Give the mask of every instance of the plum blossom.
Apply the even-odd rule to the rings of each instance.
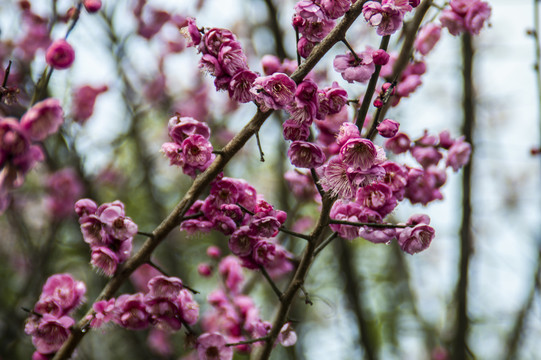
[[[233,357],[233,351],[232,347],[225,346],[226,344],[226,340],[221,334],[217,333],[205,333],[197,339],[197,349],[199,360],[231,360]]]
[[[345,80],[351,83],[355,81],[363,83],[368,81],[374,72],[375,70],[375,65],[370,50],[355,54],[358,56],[356,56],[349,52],[345,55],[337,55],[332,63],[335,70],[340,73]]]
[[[403,19],[405,13],[412,10],[412,8],[408,0],[384,0],[380,2],[374,1],[368,1],[363,6],[363,15],[366,21],[372,26],[377,28],[376,33],[382,36],[391,35],[401,28]]]
[[[37,141],[41,141],[50,135],[57,132],[64,121],[63,111],[59,99],[49,98],[37,103],[28,110],[21,118],[21,126],[27,133],[32,140]]]
[[[284,108],[287,104],[291,103],[294,99],[296,88],[295,82],[288,76],[282,73],[276,73],[272,75],[255,79],[254,84],[251,90],[255,96],[255,100],[263,106],[263,109],[274,109],[276,110]]]
[[[51,44],[47,50],[46,55],[46,63],[55,69],[60,70],[66,69],[70,67],[74,61],[75,57],[75,53],[72,47],[65,39],[60,39],[55,41]]]

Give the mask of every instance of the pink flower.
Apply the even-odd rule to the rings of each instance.
[[[422,146],[414,145],[410,150],[412,156],[424,167],[422,168],[427,168],[432,165],[437,165],[443,156],[436,147],[432,146]]]
[[[232,253],[238,256],[246,256],[251,254],[253,247],[258,240],[258,238],[252,234],[252,230],[247,226],[243,226],[238,229],[230,236],[228,244],[230,249]]]
[[[96,214],[101,222],[105,225],[106,232],[115,238],[121,241],[129,240],[130,239],[137,234],[138,226],[130,218],[125,216],[123,204],[119,201],[114,201],[116,202],[102,204],[98,209]]]
[[[218,267],[219,273],[223,276],[225,280],[225,284],[232,293],[236,293],[240,290],[240,286],[244,280],[244,276],[242,273],[242,269],[238,259],[238,258],[230,255],[223,258],[220,262]]]
[[[445,182],[446,178],[445,171],[432,166],[425,170],[413,168],[408,171],[407,184],[405,190],[405,196],[409,199],[412,204],[419,203],[425,205],[432,201],[443,199],[443,196],[439,190],[439,189]]]
[[[272,262],[275,256],[276,250],[275,244],[271,242],[264,240],[259,240],[255,245],[252,252],[252,257],[255,262],[260,265],[265,266]]]
[[[345,55],[337,55],[332,63],[335,70],[340,73],[345,80],[351,83],[355,81],[363,83],[369,80],[375,70],[375,65],[373,61],[372,55],[368,50],[357,54],[358,60],[350,51]]]
[[[124,294],[117,298],[115,305],[115,313],[114,322],[121,326],[131,330],[140,330],[149,326],[150,316],[146,311],[146,307],[144,303],[144,295],[141,293],[137,293],[132,295]]]
[[[441,36],[441,26],[437,24],[433,23],[429,23],[421,28],[415,40],[414,47],[419,53],[423,55],[427,55],[434,47],[439,40]]]
[[[169,298],[173,299],[177,297],[182,289],[183,285],[182,281],[178,278],[174,277],[167,277],[163,275],[159,275],[154,277],[148,282],[149,294],[154,297],[158,297]]]
[[[210,277],[208,276],[212,275],[212,267],[207,263],[200,263],[197,267],[198,274],[204,277]]]
[[[343,106],[347,104],[348,96],[347,92],[339,86],[337,82],[333,82],[332,87],[327,87],[318,91],[319,102],[320,104],[318,113],[317,118],[324,121],[326,115],[333,115],[338,113],[342,110]]]
[[[184,322],[190,325],[194,325],[198,321],[199,315],[199,305],[193,298],[191,293],[187,289],[182,289],[177,300],[180,302],[181,310],[181,316]]]
[[[253,101],[255,95],[250,91],[256,78],[257,78],[257,74],[249,70],[241,70],[234,75],[231,80],[229,84],[229,95],[232,99],[241,103],[247,103]]]
[[[393,195],[393,193],[390,187],[382,183],[374,183],[369,185],[359,188],[356,195],[356,201],[365,207],[375,211],[383,218],[394,210],[394,209],[398,204],[397,199]]]
[[[93,215],[96,213],[97,209],[97,205],[93,200],[84,198],[86,199],[81,199],[76,202],[74,207],[76,212],[78,216],[82,219],[89,215]]]
[[[73,205],[83,192],[83,185],[80,180],[74,169],[70,168],[65,168],[50,175],[47,180],[47,184],[48,194],[46,198],[46,204],[49,211],[56,216],[60,218],[72,215]]]
[[[397,239],[401,249],[406,252],[412,255],[428,248],[435,235],[435,230],[431,227],[427,225],[421,224],[411,228],[406,228],[401,230],[398,235]]]
[[[351,138],[343,144],[340,150],[340,157],[350,168],[361,170],[369,170],[372,166],[382,164],[386,159],[385,154],[382,148],[373,144],[370,140],[362,138]]]
[[[226,340],[221,334],[217,333],[205,333],[199,337],[197,341],[197,348],[199,360],[231,360],[233,357],[233,348],[225,346],[226,344]]]
[[[325,162],[326,158],[324,153],[319,146],[309,142],[303,141],[293,141],[288,151],[288,157],[293,165],[300,168],[316,168],[320,166]]]
[[[187,46],[190,47],[199,45],[201,41],[201,34],[195,22],[195,18],[189,17],[185,20],[187,20],[187,26],[181,29],[181,33],[189,40]]]
[[[87,85],[79,87],[75,91],[73,98],[73,109],[72,109],[74,120],[80,123],[83,123],[91,117],[93,113],[96,100],[97,96],[107,91],[108,87],[104,85],[100,87],[94,87]]]
[[[255,95],[256,101],[262,105],[264,109],[274,109],[276,110],[284,108],[285,106],[293,101],[296,89],[296,84],[290,77],[282,73],[276,73],[269,76],[257,78],[254,82],[254,85],[251,90],[254,95]]]
[[[217,259],[220,258],[221,254],[221,249],[216,246],[209,246],[206,251],[207,256],[208,256],[213,259]]]
[[[472,151],[470,143],[465,142],[463,136],[455,142],[453,144],[449,149],[447,155],[446,166],[452,167],[455,172],[468,163],[470,158],[471,151]]]
[[[297,340],[297,336],[291,325],[292,324],[288,322],[283,325],[278,336],[278,340],[282,346],[286,347],[291,346],[295,344]]]
[[[91,264],[96,268],[102,271],[106,276],[111,277],[115,274],[117,267],[120,262],[118,257],[115,252],[108,247],[104,246],[96,246],[92,248],[91,259]]]
[[[84,300],[84,296],[86,292],[86,285],[81,281],[76,281],[69,273],[65,273],[61,274],[56,274],[49,277],[43,287],[40,297],[40,302],[45,299],[48,302],[53,302],[60,308],[60,314],[55,315],[61,316],[67,314],[72,310],[81,304]]]
[[[385,148],[391,151],[395,154],[400,154],[405,152],[409,150],[411,146],[411,141],[407,135],[403,133],[398,133],[393,137],[389,139],[385,142]]]
[[[92,319],[90,325],[93,328],[100,328],[103,324],[113,320],[114,316],[115,303],[115,299],[113,297],[112,299],[99,301],[93,304],[93,308],[96,313]]]
[[[322,10],[328,18],[332,19],[336,19],[344,15],[349,9],[351,5],[351,0],[322,0],[320,5]]]
[[[464,19],[464,23],[465,27],[471,34],[478,35],[484,24],[489,18],[491,14],[491,9],[489,5],[485,2],[481,1],[477,1],[469,8],[466,14]]]
[[[168,131],[170,136],[172,140],[179,144],[181,144],[187,137],[191,135],[196,134],[203,136],[205,139],[209,139],[210,135],[210,130],[208,126],[204,123],[197,120],[191,117],[181,117],[180,115],[176,115],[169,119],[168,124]]]
[[[46,55],[46,63],[55,69],[60,70],[69,68],[72,64],[75,58],[75,53],[73,49],[69,43],[66,40],[60,39],[55,41],[51,44],[47,50]]]
[[[383,66],[385,65],[389,62],[390,58],[390,56],[386,51],[382,49],[377,49],[379,50],[375,50],[372,54],[373,60],[376,66],[377,65]]]
[[[75,321],[70,317],[66,316],[58,317],[45,313],[39,321],[38,325],[30,335],[32,335],[32,343],[40,354],[50,354],[58,351],[64,342],[66,341],[70,334],[70,328],[74,325]]]
[[[213,147],[208,140],[204,137],[197,134],[188,136],[181,144],[185,162],[184,166],[191,166],[203,171],[210,165],[214,158],[214,154],[212,154]]]
[[[407,12],[412,10],[408,0],[384,0],[380,3],[376,1],[368,1],[363,6],[363,13],[365,20],[369,22],[370,26],[377,27],[377,34],[382,36],[391,35],[401,28],[404,14]]]
[[[50,98],[37,103],[28,110],[21,118],[21,126],[29,135],[32,140],[37,141],[41,141],[51,134],[56,133],[64,121],[63,111],[58,99]]]
[[[391,138],[395,136],[398,131],[400,124],[397,122],[393,120],[389,119],[384,119],[377,127],[378,133],[383,137],[387,138]]]
[[[228,76],[233,76],[239,72],[248,69],[246,57],[239,42],[237,41],[229,41],[221,45],[218,55],[218,61],[221,67]]]

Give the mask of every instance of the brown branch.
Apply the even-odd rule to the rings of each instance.
[[[468,278],[470,259],[473,251],[472,216],[472,206],[471,202],[472,184],[472,174],[474,153],[473,148],[470,157],[470,161],[464,168],[462,183],[462,221],[460,231],[460,253],[459,276],[456,292],[457,311],[456,316],[455,333],[453,341],[453,359],[464,359],[468,358],[467,341],[469,330],[468,305]],[[475,121],[475,98],[473,80],[473,64],[474,52],[471,35],[465,32],[462,36],[463,80],[463,108],[464,116],[463,131],[466,141],[473,145],[473,140]]]
[[[363,294],[361,288],[358,274],[354,264],[358,264],[358,258],[355,258],[352,246],[346,241],[340,238],[335,244],[335,249],[340,268],[340,274],[344,282],[345,292],[348,302],[355,317],[359,334],[359,344],[363,347],[365,358],[369,360],[373,360],[378,358],[378,349],[380,342],[379,336],[371,322],[366,315],[369,310],[363,300]]]
[[[361,131],[372,100],[379,77],[380,72],[382,65],[376,65],[375,70],[371,77],[362,101],[361,106],[358,111],[356,117],[356,125]],[[390,40],[390,34],[382,38],[379,49],[382,49],[386,51]]]

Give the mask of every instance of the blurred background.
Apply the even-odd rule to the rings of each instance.
[[[461,313],[465,322],[468,357],[482,359],[539,359],[541,351],[540,264],[541,235],[540,158],[530,153],[540,146],[539,96],[535,30],[535,1],[492,0],[490,26],[473,38],[476,120],[474,128],[470,220],[463,217],[464,171],[449,174],[442,191],[445,199],[422,206],[402,202],[391,215],[393,221],[404,222],[414,213],[429,213],[437,235],[429,249],[413,256],[401,252],[397,245],[376,245],[360,239],[326,248],[315,262],[305,283],[314,306],[298,301],[292,312],[299,341],[293,348],[276,348],[273,359],[449,359],[456,343]],[[87,284],[87,303],[79,310],[77,319],[86,311],[107,280],[90,269],[88,245],[83,242],[75,213],[50,207],[56,196],[64,199],[70,209],[78,198],[89,197],[99,203],[121,200],[141,231],[151,232],[174,207],[193,181],[171,166],[159,149],[167,139],[167,121],[176,112],[209,123],[214,149],[224,145],[250,119],[256,109],[254,104],[236,105],[223,93],[216,93],[211,77],[198,70],[199,55],[177,31],[188,15],[196,18],[198,26],[228,28],[239,37],[253,71],[261,72],[260,58],[267,53],[295,60],[295,34],[290,24],[296,2],[287,0],[148,0],[104,0],[102,10],[96,14],[82,13],[68,40],[75,47],[76,59],[71,69],[53,72],[46,95],[61,99],[67,119],[59,134],[45,141],[46,160],[26,176],[25,184],[13,192],[10,205],[0,220],[0,359],[29,359],[33,350],[30,338],[24,334],[25,308],[33,308],[48,275],[67,272]],[[463,134],[463,58],[460,37],[453,37],[444,29],[436,48],[424,58],[427,67],[422,86],[388,113],[413,139],[421,136],[426,128],[432,135],[448,129],[454,138]],[[267,161],[260,163],[254,139],[228,166],[225,175],[248,180],[271,204],[290,213],[287,226],[302,226],[301,218],[309,223],[319,214],[316,202],[301,203],[292,197],[282,174],[292,168],[285,154],[287,146],[281,139],[281,115],[273,115],[262,128],[261,139]],[[2,116],[21,116],[45,65],[46,40],[31,31],[41,20],[25,16],[20,1],[8,0],[0,2],[0,59],[4,70],[9,59],[14,61],[10,79],[20,87],[18,105],[0,107]],[[113,327],[88,333],[76,352],[79,359],[177,359],[187,355],[183,330],[165,339],[149,338],[149,331],[134,332]],[[227,237],[218,233],[192,235],[174,230],[153,256],[171,274],[178,276],[201,292],[196,298],[205,313],[207,296],[217,285],[217,277],[204,278],[197,273],[197,264],[210,261],[205,252],[208,245],[217,245],[227,254]],[[52,40],[64,36],[67,26],[59,19],[75,2],[66,0],[33,0],[30,7],[35,15],[50,20],[54,2],[58,21],[50,32]],[[347,83],[331,69],[334,55],[346,52],[346,47],[338,43],[316,68],[317,77],[338,81],[353,99],[363,95],[364,86]],[[267,284],[247,271],[246,275],[263,319],[271,320],[277,303]],[[73,109],[75,90],[84,85],[107,88],[97,99],[92,116],[82,120]],[[380,46],[376,35],[360,17],[346,35],[355,50]],[[70,168],[77,180],[50,180],[63,168]],[[463,221],[471,221],[471,236],[465,246],[460,231]],[[304,246],[302,240],[288,239],[287,246],[297,256]],[[400,50],[399,34],[391,37],[390,50]],[[137,286],[127,282],[120,292],[133,294]],[[398,155],[396,161],[414,163],[406,155]],[[425,19],[437,17],[438,8],[432,8]],[[143,235],[134,239],[136,249],[145,241]],[[282,37],[273,35],[273,24],[278,24]],[[343,259],[344,245],[353,263]],[[286,278],[277,283],[285,288]]]

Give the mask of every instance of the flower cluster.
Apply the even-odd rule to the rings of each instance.
[[[50,98],[37,103],[24,114],[19,122],[14,118],[0,118],[0,213],[4,211],[8,206],[9,200],[8,190],[19,187],[23,184],[26,173],[30,170],[40,161],[44,160],[44,155],[40,146],[32,143],[32,141],[42,141],[52,134],[57,132],[64,120],[63,113],[59,100]]]
[[[84,301],[84,296],[86,292],[86,287],[83,282],[74,280],[70,274],[57,274],[48,278],[44,285],[39,299],[35,306],[32,314],[27,321],[25,328],[25,333],[32,336],[32,342],[36,348],[33,358],[48,358],[48,356],[57,352],[70,334],[70,327],[74,325],[75,321],[69,314]]]
[[[251,268],[258,268],[263,265],[271,272],[278,274],[288,272],[292,269],[288,259],[290,255],[278,244],[271,239],[277,235],[280,228],[285,221],[287,216],[285,212],[275,209],[263,199],[258,197],[255,189],[244,180],[225,177],[220,176],[212,182],[210,188],[210,193],[205,200],[197,200],[185,215],[197,217],[182,222],[180,228],[189,233],[200,231],[207,232],[213,229],[221,232],[226,235],[230,236],[228,244],[232,253],[240,257],[244,266]]]
[[[149,290],[146,294],[141,292],[133,294],[124,294],[115,299],[97,301],[93,306],[95,314],[88,316],[91,328],[99,328],[111,321],[127,329],[134,330],[142,330],[151,325],[168,332],[180,330],[183,324],[192,325],[198,320],[199,312],[199,306],[194,300],[190,292],[183,287],[182,281],[178,278],[159,275],[149,279],[147,286]]]
[[[223,280],[224,288],[218,289],[209,294],[207,300],[211,306],[210,310],[205,313],[202,320],[202,328],[205,333],[198,340],[197,348],[201,359],[213,359],[209,357],[201,357],[202,348],[205,354],[210,346],[216,347],[215,351],[221,353],[225,350],[218,344],[208,344],[206,338],[211,334],[225,346],[226,341],[236,343],[251,338],[256,339],[266,336],[272,327],[270,323],[261,319],[257,308],[251,297],[241,293],[241,288],[244,278],[240,260],[232,255],[222,258],[218,266],[219,273]],[[296,336],[290,325],[285,324],[278,339],[283,346],[289,346],[295,343]],[[237,351],[246,353],[251,351],[252,346],[248,344],[234,346]],[[260,344],[255,342],[254,346]]]
[[[129,257],[131,253],[133,236],[137,233],[138,229],[137,225],[131,219],[125,215],[124,206],[120,201],[115,201],[111,203],[105,203],[99,206],[93,201],[89,199],[80,199],[75,205],[75,210],[79,217],[80,228],[85,242],[89,244],[91,249],[91,264],[102,272],[108,276],[113,276],[117,270],[118,264],[125,262]]]
[[[370,184],[383,178],[385,171],[382,165],[386,158],[385,154],[382,148],[374,144],[368,139],[361,138],[359,130],[354,123],[344,122],[341,127],[338,135],[336,141],[339,147],[339,153],[330,159],[329,162],[320,169],[321,178],[320,183],[325,191],[329,191],[334,195],[342,199],[348,200],[353,198],[359,188]]]
[[[254,82],[258,76],[255,72],[250,71],[247,64],[247,58],[243,51],[240,43],[232,32],[226,29],[213,28],[209,29],[202,35],[196,25],[194,19],[188,18],[188,24],[183,30],[186,34],[189,40],[188,46],[197,46],[198,51],[203,55],[198,66],[203,69],[215,77],[215,85],[217,90],[227,90],[231,98],[236,101],[243,103],[251,102],[254,98],[254,94],[250,91]]]
[[[412,155],[423,168],[414,168],[408,167],[407,178],[407,184],[405,190],[405,195],[413,204],[418,203],[425,205],[434,200],[441,200],[443,197],[439,190],[446,180],[446,175],[445,170],[437,166],[444,157],[442,151],[446,150],[445,166],[457,171],[469,161],[471,150],[471,145],[464,141],[463,137],[456,139],[452,139],[448,131],[443,131],[437,136],[430,135],[425,131],[424,135],[412,143],[408,136],[403,133],[399,133],[386,141],[385,148],[396,154],[404,153],[409,151]]]
[[[302,57],[307,58],[316,44],[322,41],[335,26],[335,20],[344,15],[349,9],[351,5],[351,0],[323,0],[319,1],[309,0],[302,0],[297,3],[295,7],[295,14],[293,18],[293,26],[301,35],[297,45],[298,52]]]
[[[381,2],[377,1],[369,1],[364,4],[362,10],[365,20],[372,26],[377,28],[376,33],[382,36],[391,35],[401,28],[405,14],[413,9],[412,4],[411,6],[412,1],[406,0],[382,0]]]
[[[182,167],[184,173],[194,178],[196,177],[199,171],[204,171],[211,164],[215,157],[212,145],[209,141],[210,133],[209,127],[204,123],[196,120],[190,117],[182,117],[178,114],[169,120],[168,125],[169,136],[173,141],[162,144],[162,152],[170,159],[170,164]]]
[[[451,0],[448,7],[445,8],[441,13],[439,19],[443,27],[446,27],[449,31],[449,33],[455,36],[467,31],[473,35],[477,35],[483,27],[485,23],[489,18],[491,14],[491,9],[487,2],[479,0]]]

